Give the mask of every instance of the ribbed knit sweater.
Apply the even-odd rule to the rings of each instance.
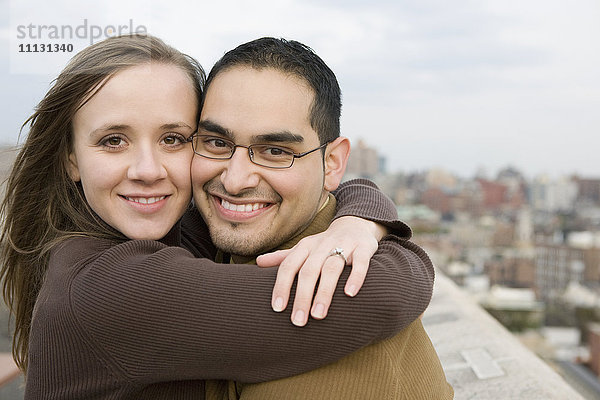
[[[52,252],[47,275],[37,300],[32,323],[25,399],[204,399],[204,379],[231,379],[242,382],[258,382],[276,379],[308,371],[336,360],[369,344],[392,336],[422,313],[430,300],[433,278],[430,261],[421,249],[400,237],[389,235],[381,241],[378,251],[372,259],[367,280],[356,299],[343,295],[343,286],[349,271],[344,272],[332,303],[332,312],[324,321],[312,321],[304,328],[294,327],[289,320],[289,311],[279,314],[273,312],[270,305],[271,293],[278,269],[232,264],[220,264],[193,256],[213,256],[215,252],[206,235],[206,227],[194,212],[184,220],[184,241],[194,253],[176,246],[180,241],[178,226],[162,242],[133,240],[122,243],[85,237],[66,240]],[[338,193],[340,205],[337,215],[355,215],[378,221],[398,230],[401,235],[410,235],[410,230],[390,216],[392,209],[375,189],[366,184],[354,183],[343,187]],[[351,206],[343,199],[354,199]],[[359,186],[353,195],[352,185]]]

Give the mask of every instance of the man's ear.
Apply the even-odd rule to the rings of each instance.
[[[344,137],[338,137],[326,147],[324,162],[325,173],[324,178],[324,190],[331,191],[337,189],[342,179],[346,169],[349,155],[350,153],[350,142],[348,138]]]
[[[70,152],[67,162],[67,172],[70,178],[75,182],[79,182],[81,179],[80,175],[76,156],[74,152]]]

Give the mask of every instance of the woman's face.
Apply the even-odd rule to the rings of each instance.
[[[198,104],[191,80],[183,70],[175,66],[166,64],[146,64],[125,69],[115,74],[78,110],[73,119],[74,146],[70,158],[69,174],[74,181],[81,181],[87,202],[104,221],[131,239],[159,239],[165,236],[183,213],[191,199],[190,165],[193,154],[191,145],[184,141],[195,131]]]

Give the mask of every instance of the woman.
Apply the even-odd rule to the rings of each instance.
[[[380,286],[351,300],[335,298],[336,314],[300,331],[285,319],[269,311],[270,294],[277,270],[216,263],[195,257],[180,247],[178,220],[190,202],[189,164],[193,154],[187,141],[195,129],[204,74],[199,64],[154,38],[133,36],[108,39],[81,52],[69,63],[29,120],[31,128],[7,184],[7,196],[3,203],[2,260],[4,295],[15,316],[14,354],[18,364],[27,374],[26,398],[203,398],[203,379],[230,379],[253,382],[275,379],[309,370],[337,359],[377,339],[389,337],[421,313],[429,300],[432,279],[430,262],[418,248],[395,237],[383,242],[372,263],[377,264],[368,280],[387,282],[396,276],[414,283],[414,307],[399,320],[400,307],[394,299],[384,309],[372,300],[382,296],[398,296],[399,287]],[[213,256],[214,250],[205,231],[193,246],[198,256]],[[352,206],[338,212],[345,215]],[[251,318],[254,324],[241,323]]]

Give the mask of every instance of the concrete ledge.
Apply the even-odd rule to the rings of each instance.
[[[423,316],[423,323],[439,355],[448,380],[455,389],[455,400],[470,399],[486,400],[508,399],[583,400],[583,397],[568,385],[565,380],[522,344],[498,322],[473,301],[447,277],[437,272],[433,301]]]

